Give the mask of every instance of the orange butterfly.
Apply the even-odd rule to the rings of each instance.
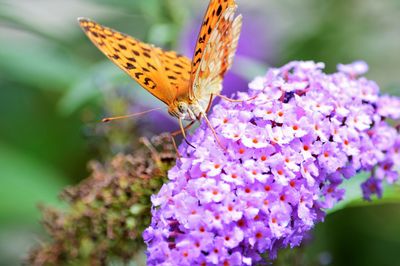
[[[236,7],[235,0],[210,0],[200,31],[192,60],[173,51],[167,51],[149,44],[138,41],[132,37],[101,25],[93,21],[83,18],[79,19],[80,25],[92,42],[111,60],[140,84],[144,88],[167,105],[169,114],[178,118],[182,133],[186,140],[185,131],[182,124],[182,120],[188,120],[194,122],[203,116],[213,131],[206,115],[214,95],[219,95],[222,89],[222,81],[225,73],[231,66],[236,49],[241,29],[242,21],[242,15],[235,16]]]

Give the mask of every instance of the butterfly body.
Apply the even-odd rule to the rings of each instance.
[[[112,61],[140,84],[144,88],[167,105],[169,114],[181,120],[194,121],[205,115],[209,108],[214,95],[220,94],[224,75],[231,66],[236,49],[241,28],[241,16],[234,17],[236,9],[235,0],[210,0],[200,31],[192,60],[173,51],[167,51],[149,44],[139,41],[132,37],[84,18],[79,19],[80,25],[91,41]]]
[[[192,103],[188,103],[185,101],[179,101],[174,104],[170,106],[168,106],[168,113],[172,116],[176,117],[176,118],[185,120],[190,121],[196,120],[200,117],[201,112],[197,105]]]
[[[200,118],[202,114],[206,113],[209,109],[213,94],[215,95],[220,93],[222,86],[217,86],[219,87],[207,88],[207,91],[211,91],[214,93],[206,93],[202,97],[190,99],[190,95],[182,95],[182,97],[177,96],[177,101],[172,104],[168,106],[168,110],[169,114],[179,119],[180,118],[184,120],[191,121],[196,120]]]

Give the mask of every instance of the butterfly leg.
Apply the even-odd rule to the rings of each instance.
[[[185,131],[191,127],[196,121],[196,120],[191,121],[189,124],[184,127],[183,126],[182,119],[179,119],[179,121],[180,129],[171,133],[171,138],[172,136],[174,146],[177,151],[178,151],[176,143],[174,137],[180,134],[182,134],[186,143],[190,146],[194,148],[196,148],[187,140],[186,136],[186,132]]]
[[[211,124],[211,123],[208,118],[206,114],[204,113],[202,113],[203,116],[208,126],[212,132],[217,142],[221,148],[225,151],[226,151],[226,149],[222,144],[220,141],[220,140],[216,132],[215,131],[215,130]]]
[[[233,99],[223,95],[219,94],[214,94],[214,95],[219,97],[224,100],[231,102],[244,102],[254,100],[257,96],[257,95],[244,100]]]
[[[205,112],[203,109],[200,113],[198,118],[197,118],[200,122],[201,116],[203,116],[207,124],[211,130],[217,142],[220,146],[222,149],[226,151],[226,149],[221,143],[215,131],[215,130],[208,119],[207,115],[206,114],[209,110],[210,109],[212,104],[212,100],[214,96],[215,95],[211,94],[210,97],[209,103]]]
[[[195,119],[194,121],[192,121],[187,125],[184,127],[184,130],[186,130],[190,128],[196,121]],[[182,130],[180,128],[179,130],[172,132],[171,135],[176,136],[180,134],[182,134]]]
[[[190,124],[185,127],[183,125],[182,120],[183,119],[179,118],[179,123],[182,134],[186,143],[190,146],[195,149],[195,145],[194,147],[187,139],[185,130],[187,129],[194,124],[195,120],[190,123]]]

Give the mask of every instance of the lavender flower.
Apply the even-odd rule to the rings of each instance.
[[[209,118],[226,150],[220,149],[208,126],[204,122],[189,140],[197,149],[184,144],[180,146],[181,158],[169,173],[170,182],[164,185],[160,192],[152,197],[153,209],[152,225],[143,234],[148,247],[148,265],[251,265],[260,260],[263,253],[268,253],[270,259],[275,259],[278,250],[287,246],[294,247],[299,245],[306,234],[318,222],[323,220],[326,209],[331,208],[344,197],[345,191],[340,186],[344,179],[350,178],[360,171],[370,171],[372,176],[362,185],[365,199],[369,199],[374,194],[381,196],[383,180],[392,183],[397,180],[400,155],[400,133],[386,122],[386,118],[399,118],[400,98],[379,96],[379,89],[375,82],[357,76],[367,71],[367,64],[360,62],[350,65],[340,65],[338,73],[328,75],[322,72],[324,64],[309,62],[292,62],[278,69],[272,69],[263,77],[256,78],[250,85],[249,93],[239,93],[240,100],[255,96],[255,100],[236,103],[223,101],[214,108]]]

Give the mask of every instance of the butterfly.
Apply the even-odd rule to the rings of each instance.
[[[95,45],[102,52],[113,62],[141,85],[145,89],[167,105],[169,114],[179,119],[180,128],[186,140],[185,131],[183,127],[182,120],[194,122],[204,116],[211,129],[212,128],[207,118],[206,113],[210,107],[213,97],[220,94],[224,75],[231,66],[237,48],[242,22],[242,15],[235,16],[237,6],[234,0],[210,0],[207,10],[204,17],[198,37],[192,60],[173,51],[168,51],[140,41],[130,36],[107,27],[85,18],[78,18],[81,27],[89,38]]]

